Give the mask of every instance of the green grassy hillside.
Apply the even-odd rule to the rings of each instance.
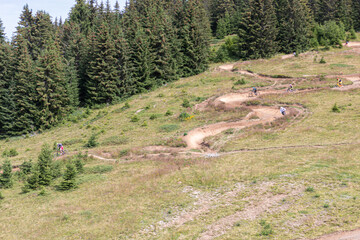
[[[214,65],[205,73],[177,81],[150,92],[135,96],[123,103],[92,110],[78,110],[58,127],[32,136],[23,136],[0,141],[0,153],[15,148],[19,155],[9,158],[14,166],[30,160],[36,162],[43,144],[63,143],[68,152],[64,157],[54,158],[54,162],[67,162],[79,153],[96,156],[84,158],[85,166],[84,173],[77,175],[78,188],[68,191],[57,191],[61,177],[48,187],[22,193],[25,178],[14,176],[14,186],[9,189],[0,189],[4,199],[0,200],[0,239],[312,239],[327,233],[360,228],[360,164],[359,119],[360,89],[355,88],[347,91],[335,91],[331,88],[336,85],[336,76],[348,74],[360,74],[360,51],[346,47],[326,52],[307,53],[295,58],[284,58],[277,56],[271,59],[236,63],[234,68],[270,75],[283,75],[295,78],[275,78],[244,75],[237,71],[220,71],[218,65]],[[265,125],[255,125],[242,129],[230,129],[205,139],[206,145],[199,149],[187,149],[182,137],[192,129],[219,122],[235,122],[244,119],[255,105],[266,107],[271,106],[301,109],[299,116],[284,118]],[[249,92],[252,86],[257,86],[262,94],[257,98],[231,109],[211,107],[204,111],[194,106],[212,97],[214,98],[230,93]],[[95,134],[99,145],[93,148],[84,147],[91,136]],[[290,83],[294,84],[295,92],[288,94],[285,90]],[[188,113],[188,119],[182,121],[178,116],[184,112]],[[326,60],[325,64],[318,63],[322,56]],[[332,111],[335,103],[339,111]],[[346,80],[344,84],[351,85],[352,81]],[[249,121],[256,121],[257,116],[253,116]],[[277,90],[275,94],[265,94]],[[7,158],[2,156],[1,163]]]

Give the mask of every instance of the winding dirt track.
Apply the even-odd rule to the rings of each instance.
[[[213,136],[218,134],[224,131],[232,128],[237,129],[243,129],[243,128],[259,124],[263,124],[274,121],[278,118],[282,117],[282,116],[278,108],[274,107],[257,107],[252,109],[253,112],[249,113],[244,119],[236,122],[221,122],[213,124],[199,128],[197,128],[189,132],[183,139],[186,143],[189,149],[200,149],[203,141],[206,137]],[[255,115],[259,118],[258,119],[250,120],[249,118]],[[233,104],[231,101],[230,103],[232,106]]]
[[[274,106],[269,107],[265,106],[250,106],[251,111],[244,119],[234,122],[221,122],[193,129],[182,139],[187,143],[187,148],[179,148],[176,153],[184,154],[188,154],[190,149],[201,149],[205,138],[216,135],[231,128],[236,129],[241,129],[260,124],[266,124],[274,121],[282,117],[278,107]],[[263,202],[246,210],[237,212],[234,214],[220,219],[207,227],[206,231],[202,233],[199,239],[212,239],[220,236],[233,226],[235,222],[241,219],[253,219],[252,216],[256,217],[270,207],[276,206],[280,200],[286,195],[278,195],[271,197],[265,197]],[[231,93],[215,98],[211,98],[197,105],[195,108],[200,111],[210,108],[234,109],[241,106],[245,101],[257,99],[254,97],[250,97],[248,92],[244,93]],[[204,206],[191,212],[187,212],[166,223],[162,223],[161,229],[181,225],[208,211],[211,209],[210,200],[206,199],[199,202],[199,204]],[[360,229],[352,231],[336,233],[320,237],[316,240],[339,240],[360,239]],[[264,79],[274,80],[274,85],[263,89],[262,94],[283,94],[285,90],[274,90],[273,87],[277,83],[278,79],[269,77],[243,70],[237,70],[236,72],[242,74]],[[334,88],[334,90],[343,91],[360,88],[360,74],[354,74],[350,75],[341,75],[342,78],[352,81],[352,85],[345,86],[341,88]],[[171,151],[166,147],[150,146],[143,149],[150,151],[163,151],[162,153],[146,154],[149,156],[171,155]],[[217,71],[233,71],[235,64],[228,64],[217,67]],[[317,147],[331,146],[331,144],[323,145],[314,145],[282,146],[277,148]],[[278,148],[251,149],[244,149],[222,154],[229,154],[244,151],[268,150]],[[350,42],[347,47],[360,48],[360,42]],[[303,113],[304,109],[289,108],[296,112],[296,117]],[[108,159],[91,154],[91,156],[101,160],[116,161],[115,159]],[[290,54],[282,57],[284,59],[294,56]],[[339,76],[326,76],[329,78],[334,78]],[[193,153],[191,154],[202,155],[202,153]],[[360,144],[358,143],[343,143],[346,144]],[[291,194],[297,194],[297,192]]]

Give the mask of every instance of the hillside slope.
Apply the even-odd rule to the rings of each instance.
[[[359,228],[360,210],[359,139],[360,135],[358,123],[360,107],[360,54],[357,43],[348,47],[327,52],[311,52],[292,58],[277,56],[271,59],[234,63],[225,66],[213,66],[205,73],[169,84],[151,92],[133,97],[124,103],[90,111],[80,110],[71,116],[72,121],[65,122],[59,127],[31,136],[18,137],[0,141],[0,152],[14,148],[20,154],[10,158],[13,165],[19,165],[26,160],[36,161],[42,145],[62,142],[69,153],[63,157],[55,158],[54,162],[66,162],[78,153],[87,154],[85,172],[77,176],[78,188],[65,192],[55,190],[59,179],[49,187],[21,194],[24,178],[16,181],[13,188],[1,190],[4,197],[0,202],[1,216],[0,235],[2,239],[243,239],[312,239],[328,233]],[[92,148],[83,147],[92,135],[96,135],[99,146]],[[339,92],[334,88],[337,77],[341,77],[346,85]],[[260,94],[254,97],[249,92],[256,85]],[[279,107],[285,107],[288,111],[284,117],[280,114]],[[294,92],[287,92],[288,85],[293,84]],[[327,63],[321,65],[318,61],[323,56]],[[333,111],[335,103],[338,110]]]

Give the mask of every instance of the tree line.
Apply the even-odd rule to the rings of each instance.
[[[33,13],[28,4],[24,6],[16,32],[10,41],[5,41],[4,30],[0,20],[0,137],[25,134],[38,130],[46,129],[59,123],[72,111],[79,107],[116,103],[135,94],[148,91],[179,78],[193,75],[206,71],[210,56],[210,40],[212,36],[220,38],[234,33],[237,37],[225,42],[227,54],[243,59],[251,59],[271,56],[278,52],[304,51],[318,45],[339,45],[339,38],[343,38],[345,31],[355,32],[360,29],[360,4],[358,0],[172,0],[129,0],[122,12],[118,3],[112,8],[108,1],[99,3],[95,0],[77,0],[66,20],[59,19],[52,20],[49,14],[43,11]]]
[[[112,10],[108,0],[105,4],[90,0],[77,0],[65,21],[59,20],[52,21],[50,15],[43,11],[39,11],[33,14],[28,5],[24,6],[16,32],[11,41],[6,43],[2,24],[0,30],[0,137],[30,133],[36,130],[49,128],[58,123],[74,109],[80,106],[90,106],[115,103],[132,95],[147,91],[182,77],[198,74],[207,68],[208,51],[210,32],[209,21],[201,0],[153,0],[129,1],[123,12],[117,3]]]

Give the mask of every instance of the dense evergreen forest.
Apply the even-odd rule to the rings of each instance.
[[[50,15],[43,11],[33,13],[28,5],[24,6],[16,32],[10,42],[5,39],[3,26],[0,20],[0,137],[5,137],[24,134],[54,126],[79,107],[116,103],[138,93],[145,92],[182,77],[194,75],[206,71],[209,61],[223,61],[229,58],[250,59],[269,57],[278,52],[302,52],[311,48],[335,46],[341,47],[341,41],[355,37],[355,31],[360,31],[360,0],[130,0],[121,12],[119,4],[110,6],[108,1],[99,3],[94,0],[77,0],[65,21],[56,18],[53,22]],[[210,45],[211,37],[222,38],[228,35],[232,35],[220,49],[212,49]]]

